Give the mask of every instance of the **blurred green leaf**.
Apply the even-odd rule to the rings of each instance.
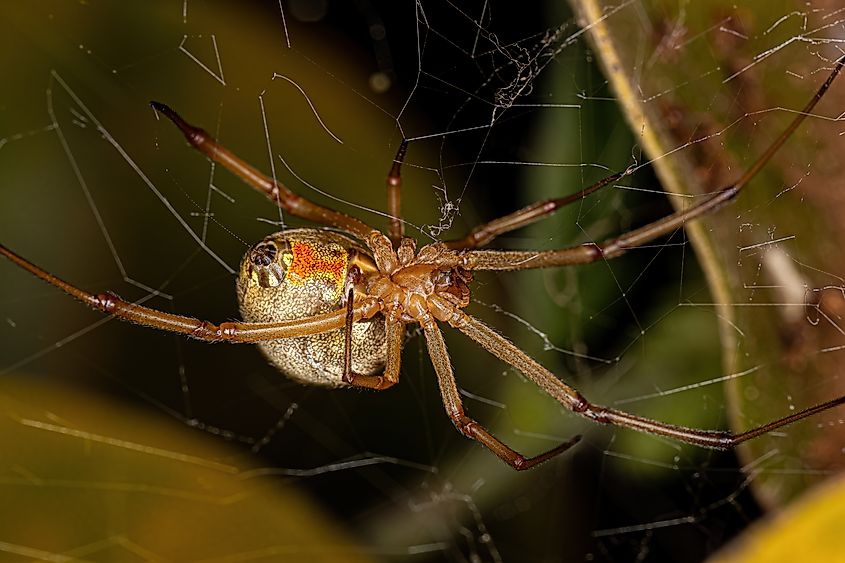
[[[250,560],[347,562],[372,560],[333,521],[295,487],[288,487],[280,480],[261,477],[262,472],[253,459],[228,447],[219,438],[199,432],[171,419],[140,411],[88,390],[30,378],[5,376],[0,387],[0,447],[4,459],[15,463],[0,467],[0,486],[5,509],[0,511],[1,551],[8,555],[55,561],[203,560],[226,561]]]
[[[845,519],[845,474],[835,478],[808,491],[806,495],[787,509],[755,524],[725,548],[707,561],[711,563],[768,563],[804,561],[837,562],[845,560],[845,540],[842,535],[842,523]]]
[[[745,7],[721,1],[682,3],[654,0],[639,3],[639,17],[612,17],[622,3],[593,0],[572,0],[579,22],[586,30],[630,124],[667,192],[681,195],[670,199],[678,209],[690,204],[689,197],[728,186],[761,155],[827,77],[841,51],[820,41],[811,48],[790,39],[825,27],[802,2],[779,1],[754,3]],[[775,157],[728,208],[684,228],[706,273],[719,319],[725,374],[733,376],[729,384],[730,424],[738,432],[842,394],[843,386],[835,347],[841,345],[840,312],[843,306],[842,230],[840,185],[845,171],[838,130],[826,119],[809,118]],[[764,468],[750,484],[764,504],[779,505],[843,464],[842,451],[845,433],[837,421],[842,413],[831,411],[744,444],[739,450],[744,461]],[[840,80],[813,113],[820,116],[837,117],[845,99],[845,83]]]

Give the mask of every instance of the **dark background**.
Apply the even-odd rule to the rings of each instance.
[[[0,149],[2,242],[58,275],[91,291],[110,289],[132,300],[150,293],[124,280],[71,165],[44,109],[48,90],[69,146],[129,278],[170,295],[149,299],[149,305],[217,321],[238,317],[231,276],[196,243],[92,125],[74,126],[77,103],[49,76],[52,69],[68,83],[175,209],[226,263],[235,267],[243,250],[274,228],[279,212],[218,169],[212,183],[236,201],[209,192],[209,165],[145,105],[157,98],[219,136],[228,147],[265,169],[269,168],[259,95],[264,104],[274,154],[281,154],[301,178],[331,194],[317,195],[275,161],[276,171],[294,190],[382,226],[383,180],[401,136],[411,137],[402,193],[411,235],[428,242],[447,202],[455,204],[454,225],[439,237],[460,237],[467,228],[542,198],[566,194],[643,158],[588,47],[581,39],[538,58],[535,74],[515,63],[530,61],[549,31],[565,25],[564,38],[579,31],[570,14],[552,2],[527,8],[511,3],[422,3],[418,23],[413,2],[329,2],[317,21],[301,21],[321,9],[286,6],[292,49],[286,49],[277,1],[188,3],[187,23],[182,23],[182,2],[158,2],[140,6],[43,4],[27,11],[4,7],[2,136],[25,135]],[[289,561],[348,537],[376,560],[451,561],[670,560],[701,561],[760,515],[733,456],[592,426],[564,411],[518,374],[454,334],[447,338],[468,411],[520,451],[533,453],[580,432],[586,440],[560,459],[520,475],[456,433],[443,411],[422,338],[411,337],[405,347],[402,383],[384,394],[306,388],[283,379],[249,346],[208,345],[115,322],[95,326],[101,317],[4,263],[2,274],[3,377],[70,387],[177,431],[225,450],[216,455],[242,469],[264,467],[270,490],[304,492],[308,509],[329,515],[336,534],[305,539],[283,534],[261,540],[289,545]],[[680,303],[709,301],[691,250],[680,233],[666,243],[632,253],[616,262],[553,272],[478,275],[473,311],[602,405],[721,375],[714,313]],[[496,244],[509,248],[554,248],[613,235],[672,211],[649,169],[623,182],[639,191],[611,188],[541,224],[506,236]],[[623,406],[641,414],[701,427],[724,426],[724,401],[717,385],[698,392]],[[105,527],[151,549],[155,540],[134,525],[120,499],[108,498]],[[533,85],[513,108],[495,110],[491,101],[523,71]],[[220,50],[225,88],[178,50],[179,42],[213,67],[212,32]],[[343,145],[331,142],[298,91],[271,73],[285,74],[302,87]],[[601,165],[567,168],[503,164],[516,161]],[[557,347],[606,360],[597,362],[546,348],[539,332]],[[36,504],[25,487],[10,487],[18,505]],[[373,89],[369,79],[380,71],[391,81],[385,93]],[[101,460],[91,482],[107,483],[112,473]],[[91,430],[117,438],[123,434],[101,420]],[[383,456],[382,462],[351,468],[334,464]],[[18,399],[39,410],[40,396],[24,390]],[[10,475],[35,463],[12,460],[3,464]],[[149,519],[167,510],[149,493]],[[68,480],[59,460],[42,462]],[[577,110],[551,109],[543,104],[580,104]],[[243,530],[221,524],[234,538]],[[203,226],[207,200],[213,217]]]

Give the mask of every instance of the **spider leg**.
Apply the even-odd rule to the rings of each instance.
[[[310,317],[273,323],[224,322],[218,325],[190,317],[168,313],[128,302],[111,293],[92,294],[76,287],[29,262],[1,244],[0,253],[21,268],[90,306],[123,320],[169,332],[181,333],[204,341],[255,342],[317,334],[341,328],[347,323],[348,312],[342,309]],[[371,317],[379,312],[378,303],[373,299],[363,303],[353,309],[351,315],[353,321]]]
[[[387,209],[389,217],[388,235],[390,240],[394,247],[398,246],[404,234],[404,225],[401,214],[401,166],[404,160],[407,148],[408,142],[403,140],[398,150],[386,180],[387,188]]]
[[[354,289],[350,288],[348,296],[345,320],[344,363],[344,372],[342,378],[344,382],[354,386],[377,390],[385,390],[398,382],[401,364],[401,350],[404,334],[404,323],[386,318],[387,348],[387,355],[383,375],[369,375],[359,374],[353,371],[351,363],[352,355],[352,328],[355,317],[355,312],[353,307]]]
[[[449,417],[460,432],[466,436],[479,442],[516,470],[525,470],[550,459],[566,451],[580,440],[580,436],[576,436],[570,440],[548,451],[533,457],[527,458],[503,443],[477,422],[465,415],[452,367],[441,331],[434,322],[423,323],[427,345],[438,380],[443,403]]]
[[[445,241],[446,246],[453,249],[472,249],[487,245],[498,236],[531,224],[542,219],[563,207],[579,200],[633,172],[633,167],[607,177],[573,194],[563,197],[538,201],[515,212],[474,227],[464,238]]]
[[[466,269],[495,270],[511,270],[540,268],[587,263],[616,257],[630,249],[640,246],[680,228],[687,222],[719,209],[735,197],[742,189],[766,164],[810,113],[829,88],[845,64],[845,56],[838,60],[834,69],[813,97],[791,122],[783,132],[734,184],[706,196],[697,204],[615,238],[599,243],[588,243],[577,246],[548,251],[514,251],[470,250],[464,256]]]
[[[614,409],[590,403],[578,391],[564,383],[548,370],[540,365],[508,340],[480,321],[454,308],[450,324],[484,347],[487,351],[518,370],[569,410],[600,423],[618,426],[650,434],[662,436],[698,446],[720,449],[730,449],[740,443],[772,431],[812,415],[845,403],[845,395],[737,434],[726,431],[697,429],[656,421]]]
[[[263,174],[254,167],[246,163],[220,144],[203,129],[190,125],[177,113],[167,105],[157,102],[150,102],[153,109],[170,119],[185,136],[189,144],[204,154],[212,161],[220,164],[256,190],[261,193],[283,210],[295,216],[342,229],[365,241],[374,229],[360,220],[320,205],[294,193],[280,182]]]

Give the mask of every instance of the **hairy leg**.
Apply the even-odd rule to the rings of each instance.
[[[533,457],[526,458],[496,438],[475,420],[465,415],[452,367],[441,331],[434,322],[429,322],[424,328],[427,345],[438,379],[442,399],[448,415],[460,432],[466,436],[479,442],[513,468],[519,470],[529,469],[562,453],[570,448],[580,440],[578,436],[548,451]]]
[[[768,162],[823,97],[845,64],[845,56],[838,60],[834,69],[813,97],[782,133],[734,184],[704,197],[699,203],[630,232],[601,243],[590,243],[551,251],[516,251],[468,250],[464,255],[466,269],[487,270],[514,270],[552,267],[587,263],[617,257],[632,248],[636,248],[683,227],[685,223],[717,210],[736,197],[747,184]]]
[[[600,423],[618,426],[650,434],[664,436],[675,440],[700,446],[721,449],[730,449],[738,444],[828,409],[845,404],[845,395],[737,434],[720,430],[703,430],[660,422],[591,403],[576,390],[567,385],[505,338],[477,319],[455,309],[450,324],[484,347],[487,351],[518,370],[569,410]]]
[[[93,294],[78,288],[36,266],[0,244],[0,255],[4,256],[23,269],[88,305],[123,320],[164,331],[180,333],[204,341],[254,342],[317,334],[344,327],[348,323],[349,313],[342,309],[311,317],[274,323],[225,322],[219,325],[193,318],[160,311],[128,302],[111,293]],[[379,312],[378,304],[373,298],[352,309],[351,317],[353,321],[372,317]]]
[[[210,159],[226,168],[246,183],[261,193],[283,210],[295,216],[342,229],[356,236],[362,240],[367,240],[368,236],[374,229],[358,219],[320,205],[294,193],[279,181],[263,174],[254,167],[246,163],[220,144],[208,133],[204,130],[189,124],[177,113],[167,105],[157,102],[151,102],[151,106],[174,123],[185,136],[189,144],[204,154]]]

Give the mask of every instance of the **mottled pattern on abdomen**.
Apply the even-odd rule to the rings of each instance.
[[[304,271],[297,263],[292,264],[284,281],[278,287],[262,287],[249,276],[248,256],[242,263],[237,289],[242,317],[246,322],[275,322],[307,317],[340,309],[342,293],[337,286],[338,272],[322,275],[311,271],[306,278],[297,273]],[[272,365],[290,377],[304,383],[332,386],[343,385],[344,328],[316,335],[263,342],[257,344]],[[294,229],[273,234],[264,239],[282,247],[309,246],[321,260],[315,261],[309,256],[310,264],[325,263],[331,265],[346,256],[347,249],[360,247],[353,240],[334,232],[312,229]],[[377,315],[371,319],[353,324],[352,337],[352,368],[357,374],[374,374],[383,369],[386,353],[386,336],[383,316]],[[344,269],[341,279],[345,280],[346,274]]]
[[[344,330],[340,329],[318,335],[265,342],[258,345],[271,363],[290,377],[305,383],[332,386],[342,386],[343,364]],[[356,373],[365,374],[376,373],[383,369],[386,351],[384,318],[380,315],[370,320],[353,324],[352,336],[352,368]]]

